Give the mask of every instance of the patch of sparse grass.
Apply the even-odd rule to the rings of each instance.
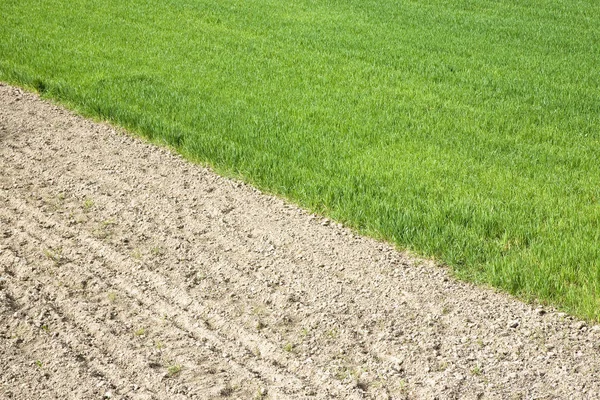
[[[24,323],[19,323],[14,329],[11,333],[10,336],[11,338],[20,340],[24,340],[27,335],[31,332],[31,330],[28,324]]]
[[[94,236],[100,239],[108,239],[111,237],[112,233],[112,229],[116,224],[117,223],[113,220],[106,220],[101,222],[98,226],[93,232]]]
[[[51,249],[45,249],[44,252],[45,257],[53,262],[55,266],[59,266],[64,262],[63,251],[63,250],[60,246],[59,248]]]
[[[265,399],[268,393],[267,389],[263,388],[258,388],[260,389],[257,389],[254,395],[254,400],[258,400]]]
[[[152,140],[175,148],[191,159],[213,165],[219,172],[240,178],[371,235],[449,264],[460,278],[488,283],[525,298],[537,297],[579,315],[600,321],[600,247],[598,243],[600,208],[600,108],[600,47],[596,45],[600,30],[600,2],[590,0],[522,2],[444,0],[398,2],[390,0],[293,1],[119,0],[66,2],[23,0],[0,2],[0,79],[30,87],[87,115],[115,122]],[[90,198],[82,205],[87,212],[95,206]]]
[[[140,260],[142,259],[142,254],[140,250],[136,248],[136,249],[133,250],[131,255],[134,259],[139,261]]]
[[[325,333],[325,337],[329,339],[336,339],[338,336],[338,332],[336,328],[328,330]]]
[[[403,378],[398,382],[398,388],[401,393],[406,393],[408,390],[408,385],[407,381]]]
[[[365,370],[359,367],[354,368],[350,366],[344,364],[339,366],[334,376],[336,379],[341,380],[351,379],[357,381],[355,382],[360,382],[360,378],[362,374]]]
[[[54,211],[58,211],[62,208],[64,199],[65,199],[65,195],[63,193],[59,193],[55,198],[52,198],[44,199],[45,203]]]
[[[153,248],[152,246],[151,253],[152,255],[157,257],[163,255],[165,251],[164,250],[162,247],[158,246],[154,246]]]
[[[288,342],[283,346],[283,350],[289,353],[293,352],[294,350],[294,344]]]
[[[251,308],[252,315],[253,314],[260,317],[261,316],[265,316],[267,313],[267,309],[264,305],[260,304],[256,305]]]
[[[140,328],[136,330],[135,329],[134,335],[137,336],[143,336],[147,334],[147,330],[144,328]]]
[[[85,212],[89,212],[93,208],[95,203],[94,203],[93,199],[88,197],[88,198],[85,199],[83,203],[83,209]]]
[[[173,377],[179,374],[182,370],[182,366],[179,364],[172,364],[167,367],[167,372],[170,377]]]
[[[479,376],[483,373],[482,369],[480,365],[475,365],[471,370],[471,374],[475,376]]]
[[[109,301],[114,303],[117,299],[117,293],[115,292],[109,292],[107,295],[107,297]]]
[[[36,360],[35,363],[36,366],[41,369],[43,366],[43,365],[42,361],[38,360]]]

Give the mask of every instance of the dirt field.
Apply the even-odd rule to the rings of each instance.
[[[410,257],[384,244],[363,237],[245,185],[226,179],[103,124],[90,122],[10,86],[0,84],[0,399],[179,399],[192,398],[279,399],[528,398],[600,398],[600,330],[552,310],[524,304],[492,290],[454,281],[444,269]]]

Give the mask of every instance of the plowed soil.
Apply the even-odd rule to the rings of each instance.
[[[233,181],[110,126],[92,122],[13,87],[0,84],[0,399],[199,399],[222,398],[317,399],[600,398],[600,329],[553,310],[525,303],[488,289],[454,280],[444,268],[403,253],[238,182]]]

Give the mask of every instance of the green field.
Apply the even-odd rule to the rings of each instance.
[[[449,264],[460,278],[491,284],[523,298],[548,302],[584,318],[600,320],[600,37],[600,2],[593,0],[432,0],[428,1],[368,0],[218,0],[1,0],[0,5],[0,80],[29,87],[86,115],[106,119],[176,148],[191,159],[212,165],[223,174],[236,176],[365,232]]]

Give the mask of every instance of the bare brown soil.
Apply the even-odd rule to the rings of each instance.
[[[91,122],[13,87],[0,85],[0,399],[146,399],[225,398],[314,399],[600,398],[600,330],[550,309],[544,310],[487,289],[456,281],[441,267],[411,257],[375,240],[357,236],[351,231],[235,181],[229,180],[104,124]]]

